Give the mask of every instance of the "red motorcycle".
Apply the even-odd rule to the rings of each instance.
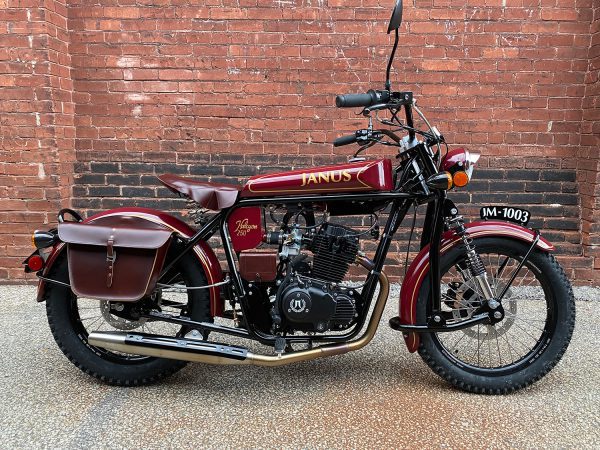
[[[204,218],[198,231],[171,215],[144,208],[118,208],[84,219],[68,208],[59,212],[57,229],[35,232],[32,239],[37,250],[25,262],[25,270],[39,276],[38,301],[45,301],[50,328],[61,350],[79,369],[110,384],[136,385],[154,382],[181,369],[188,362],[276,366],[359,350],[371,341],[379,324],[389,292],[388,279],[382,269],[398,227],[411,208],[428,204],[419,252],[405,274],[400,293],[398,317],[392,317],[388,324],[402,334],[409,352],[418,352],[433,371],[455,386],[475,393],[504,394],[537,382],[557,364],[569,344],[575,321],[574,297],[568,278],[551,253],[555,247],[536,231],[525,227],[531,214],[522,208],[492,206],[481,208],[482,220],[466,224],[447,192],[468,185],[479,155],[459,148],[449,151],[442,134],[426,120],[410,93],[391,90],[390,69],[398,43],[398,31],[402,18],[402,1],[397,0],[387,30],[396,32],[384,89],[336,96],[337,107],[359,107],[369,126],[334,142],[335,146],[357,143],[361,146],[348,163],[251,177],[244,186],[218,184],[165,175],[158,177],[167,188],[215,214]],[[376,144],[397,148],[397,164],[388,159],[367,160],[358,154]],[[212,333],[263,343],[265,351],[259,354],[241,346],[209,341]],[[219,235],[227,268],[224,272],[208,240]],[[415,128],[414,112],[419,116],[427,129]],[[382,232],[379,227],[379,214],[387,216]],[[360,248],[376,249],[371,259]],[[386,128],[373,128],[374,121]]]

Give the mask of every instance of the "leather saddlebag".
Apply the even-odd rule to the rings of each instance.
[[[126,302],[136,301],[152,293],[163,266],[172,234],[171,230],[116,227],[78,223],[60,223],[58,229],[59,238],[67,244],[67,254],[71,289],[77,296],[106,300]]]

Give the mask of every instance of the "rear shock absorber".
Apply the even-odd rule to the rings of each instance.
[[[498,303],[494,298],[493,292],[488,280],[486,270],[480,255],[475,250],[475,245],[468,231],[464,225],[464,221],[462,216],[457,215],[448,220],[448,225],[453,228],[464,244],[467,256],[467,265],[471,274],[477,281],[479,287],[484,297],[488,302],[491,309],[497,308]]]

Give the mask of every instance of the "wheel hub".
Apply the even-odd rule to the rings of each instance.
[[[504,334],[513,326],[517,312],[517,302],[511,298],[512,295],[510,287],[505,296],[500,307],[490,311],[491,324],[480,326],[479,331],[475,328],[466,328],[461,331],[471,338],[487,340],[495,339]],[[454,282],[449,286],[453,292],[452,297],[455,301],[446,301],[446,305],[452,308],[452,315],[455,320],[463,320],[466,318],[471,318],[476,311],[481,310],[484,301],[479,294],[466,283],[462,282]],[[501,292],[505,286],[500,284],[494,288],[496,292]],[[500,317],[493,316],[497,313],[500,313]]]

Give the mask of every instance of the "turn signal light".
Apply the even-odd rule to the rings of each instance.
[[[469,182],[469,177],[467,173],[463,171],[458,171],[454,173],[453,177],[453,181],[454,185],[458,187],[462,187],[466,186]]]
[[[453,182],[451,174],[448,172],[440,172],[433,175],[427,179],[426,183],[430,188],[448,190],[452,188]]]
[[[32,236],[32,243],[35,248],[40,249],[49,247],[53,245],[57,241],[57,236],[51,232],[35,230]]]

